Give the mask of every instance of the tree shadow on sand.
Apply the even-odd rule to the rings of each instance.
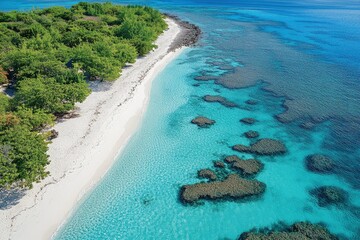
[[[18,204],[20,200],[25,194],[26,189],[13,189],[9,190],[1,189],[0,187],[0,210],[5,210],[10,208]]]

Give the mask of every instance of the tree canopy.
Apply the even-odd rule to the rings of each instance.
[[[12,99],[0,92],[0,188],[8,188],[13,186],[30,187],[34,181],[38,181],[48,175],[45,168],[49,161],[46,153],[47,149],[46,128],[54,123],[55,116],[63,114],[73,109],[76,103],[84,101],[91,92],[88,85],[88,81],[95,80],[113,81],[120,76],[122,68],[127,64],[135,62],[138,57],[146,54],[156,47],[154,42],[167,26],[161,13],[152,8],[140,6],[122,6],[109,3],[91,3],[81,2],[69,8],[55,7],[43,9],[36,9],[26,12],[17,11],[5,12],[0,12],[0,84],[11,84],[15,89],[15,94]]]

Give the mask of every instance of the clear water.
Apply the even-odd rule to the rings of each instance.
[[[288,223],[305,220],[325,223],[331,231],[348,239],[360,239],[360,121],[360,3],[356,1],[289,1],[220,1],[175,0],[171,1],[113,1],[127,4],[131,3],[146,4],[177,15],[200,26],[204,33],[199,46],[186,51],[158,75],[153,85],[149,107],[141,127],[106,176],[81,202],[71,217],[54,239],[235,239],[244,231],[257,227],[268,227],[280,221]],[[178,201],[179,186],[200,181],[196,177],[197,170],[212,167],[212,161],[229,154],[235,154],[229,146],[240,143],[247,144],[251,142],[241,135],[249,129],[259,131],[262,136],[283,140],[289,152],[281,157],[258,157],[266,166],[256,178],[267,185],[265,194],[260,199],[237,202],[208,202],[195,206],[184,206]],[[349,192],[349,204],[341,208],[334,207],[324,208],[318,206],[316,200],[309,194],[309,190],[322,185],[335,185]],[[314,153],[326,153],[336,161],[337,169],[335,174],[323,175],[309,172],[304,166],[304,157]],[[59,5],[69,6],[77,1],[18,1],[0,1],[0,8],[6,10]],[[216,103],[206,103],[200,98],[206,94],[221,95],[239,104],[240,108],[228,108]],[[210,129],[199,129],[188,122],[197,115],[204,115],[217,121]],[[219,77],[218,81],[196,82],[193,77],[204,74]],[[253,126],[246,126],[239,123],[239,118],[254,117],[259,121]],[[310,121],[317,123],[315,128],[308,130],[300,128],[299,124]],[[249,107],[244,102],[249,99],[258,99],[259,105]],[[252,156],[239,154],[247,158]]]

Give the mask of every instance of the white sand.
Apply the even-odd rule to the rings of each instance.
[[[70,119],[55,125],[54,129],[58,131],[59,135],[49,146],[49,153],[51,162],[47,169],[52,174],[25,194],[20,200],[18,204],[8,209],[0,210],[0,239],[20,239],[32,240],[49,239],[66,219],[83,195],[98,182],[110,167],[131,136],[137,129],[148,103],[152,81],[161,70],[180,53],[182,49],[167,54],[170,45],[181,30],[179,26],[173,21],[168,18],[169,29],[159,37],[156,43],[159,47],[147,56],[139,60],[132,66],[123,70],[122,77],[112,84],[99,84],[92,89],[104,89],[100,91],[95,91],[82,103],[77,105],[80,116],[76,118]]]

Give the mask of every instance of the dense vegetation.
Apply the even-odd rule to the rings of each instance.
[[[90,4],[82,2],[68,9],[61,7],[33,10],[29,12],[0,12],[0,84],[10,84],[16,89],[14,97],[10,98],[0,92],[0,187],[8,188],[13,186],[30,187],[34,181],[39,181],[47,175],[45,168],[48,163],[47,148],[47,133],[43,130],[54,123],[54,118],[73,109],[76,102],[81,102],[91,93],[86,81],[93,80],[114,80],[120,76],[122,67],[129,63],[135,62],[136,58],[147,53],[157,46],[152,43],[167,27],[162,15],[157,11],[149,7],[133,6],[121,6],[108,3],[101,4],[97,3]]]

